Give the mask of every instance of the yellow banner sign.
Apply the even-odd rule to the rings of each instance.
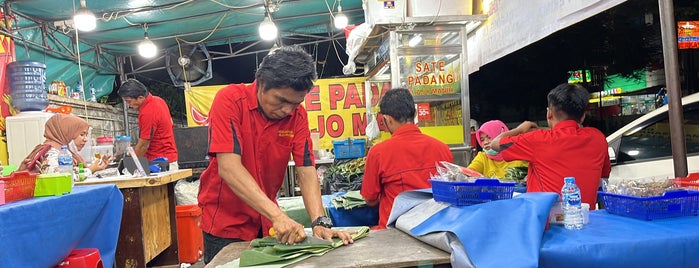
[[[355,138],[364,136],[367,123],[366,117],[365,88],[364,77],[356,78],[326,79],[317,80],[303,103],[308,113],[310,131],[319,133],[320,149],[331,149],[333,140],[351,137]],[[208,124],[208,113],[215,94],[225,85],[219,86],[210,86],[194,87],[185,93],[188,126],[199,126]],[[373,84],[371,89],[372,97],[372,107],[376,106],[378,101],[390,87],[390,83]]]

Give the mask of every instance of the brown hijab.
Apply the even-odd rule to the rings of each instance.
[[[36,146],[32,151],[22,162],[18,170],[22,170],[39,171],[47,151],[52,147],[60,150],[62,145],[67,145],[75,138],[80,135],[82,131],[88,128],[89,124],[83,119],[76,116],[63,114],[55,114],[46,122],[44,136],[47,139],[41,144]],[[67,149],[71,152],[75,166],[79,163],[85,163],[83,158],[69,147]],[[27,167],[34,159],[35,162],[32,167]]]

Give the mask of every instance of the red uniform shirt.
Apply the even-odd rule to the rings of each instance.
[[[173,123],[168,106],[162,98],[153,95],[149,93],[139,108],[138,123],[140,131],[139,136],[140,139],[146,139],[150,140],[149,146],[145,154],[145,156],[149,161],[159,157],[167,157],[169,162],[173,162],[178,160],[178,153],[174,138],[173,127]]]
[[[364,176],[360,193],[366,200],[374,200],[379,199],[379,227],[385,228],[396,196],[405,191],[432,187],[429,182],[430,174],[436,174],[436,162],[441,161],[453,162],[453,157],[447,145],[432,137],[422,134],[417,126],[413,124],[407,124],[396,129],[391,138],[373,146],[368,153],[365,168]]]
[[[236,195],[218,173],[219,164],[215,153],[234,153],[240,155],[242,163],[268,198],[276,203],[276,196],[283,182],[290,155],[292,155],[297,166],[314,166],[314,158],[306,110],[300,105],[287,117],[278,121],[268,121],[258,106],[256,83],[249,85],[238,84],[230,85],[222,89],[216,94],[209,113],[209,150],[210,164],[200,177],[200,186],[198,201],[203,213],[201,225],[202,230],[217,237],[251,240],[256,238],[260,229],[267,230],[272,226],[270,221],[249,206]]]
[[[589,127],[581,128],[575,120],[566,120],[557,124],[550,130],[537,130],[515,136],[504,137],[500,140],[501,154],[506,161],[517,160],[525,160],[529,162],[527,181],[527,192],[554,192],[560,195],[564,182],[564,177],[575,176],[575,182],[581,190],[582,201],[591,205],[591,209],[595,208],[597,193],[601,178],[610,176],[610,162],[608,154],[608,145],[604,136],[599,130]]]

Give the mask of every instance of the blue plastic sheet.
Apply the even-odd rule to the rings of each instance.
[[[73,192],[64,196],[34,198],[11,203],[0,206],[0,267],[52,267],[58,264],[75,248],[98,248],[105,268],[113,266],[123,207],[123,196],[114,184],[108,185],[78,186],[73,188]]]
[[[452,232],[458,237],[472,263],[477,267],[537,267],[539,260],[539,249],[541,245],[541,239],[551,206],[558,196],[554,193],[530,193],[520,195],[512,199],[495,201],[476,205],[460,207],[450,206],[439,211],[409,231],[413,234],[418,236],[436,232]]]

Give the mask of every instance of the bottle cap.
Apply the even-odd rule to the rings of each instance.
[[[564,180],[565,183],[573,183],[575,182],[575,178],[573,177],[565,177]]]

